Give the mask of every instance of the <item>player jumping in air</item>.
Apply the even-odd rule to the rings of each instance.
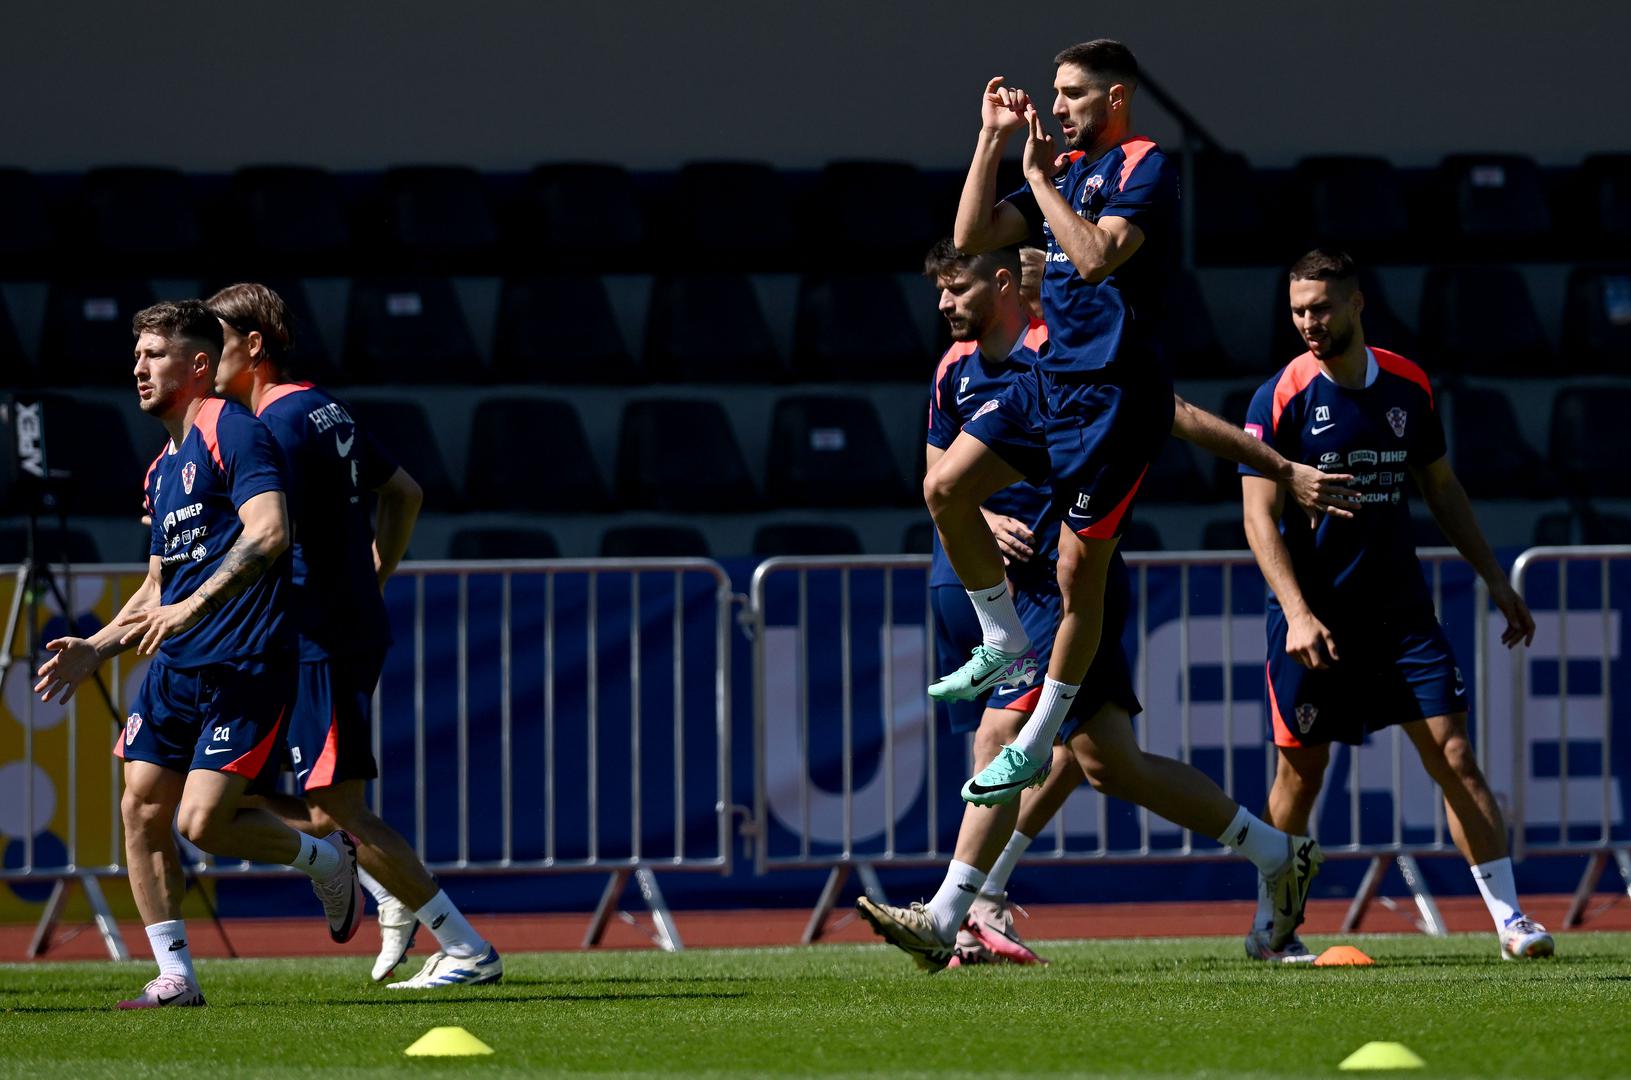
[[[148,471],[145,496],[152,521],[148,575],[112,622],[89,638],[65,637],[46,643],[53,655],[40,669],[36,690],[46,700],[64,700],[107,659],[135,645],[139,656],[154,656],[114,750],[124,761],[123,820],[130,885],[161,972],[136,998],[118,1003],[124,1009],[204,1005],[181,916],[184,881],[173,828],[206,852],[229,858],[292,866],[311,877],[337,943],[351,939],[364,911],[353,842],[340,830],[320,839],[295,831],[264,810],[240,807],[240,799],[275,778],[296,681],[295,628],[290,603],[287,486],[282,457],[268,429],[246,409],[211,396],[222,345],[221,324],[201,302],[161,303],[137,313],[134,376],[142,410],[162,423],[170,440]]]
[[[1520,909],[1502,816],[1467,739],[1467,690],[1434,608],[1412,541],[1404,487],[1412,477],[1444,533],[1487,585],[1491,599],[1507,620],[1501,641],[1510,648],[1532,640],[1535,621],[1494,558],[1446,454],[1445,437],[1429,381],[1420,368],[1396,354],[1366,346],[1361,320],[1364,303],[1352,259],[1340,252],[1316,248],[1292,266],[1289,291],[1292,318],[1309,349],[1264,383],[1252,400],[1245,429],[1295,460],[1352,473],[1363,505],[1350,520],[1321,519],[1285,506],[1277,486],[1249,467],[1241,466],[1246,535],[1272,593],[1269,600],[1267,686],[1278,766],[1269,797],[1268,819],[1285,830],[1304,833],[1326,772],[1332,740],[1358,745],[1371,730],[1402,723],[1426,770],[1443,791],[1453,840],[1470,865],[1508,958],[1550,956],[1554,940]],[[1258,915],[1245,941],[1248,956],[1293,961],[1313,958],[1297,939],[1275,943],[1266,898],[1261,896]]]

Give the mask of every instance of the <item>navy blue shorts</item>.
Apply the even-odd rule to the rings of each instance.
[[[295,777],[297,790],[301,793],[351,780],[372,780],[379,774],[372,752],[372,697],[383,666],[383,653],[300,662],[298,688],[287,736],[289,766]]]
[[[132,703],[123,732],[115,746],[115,754],[127,761],[146,761],[183,774],[199,768],[247,777],[252,792],[269,790],[281,763],[280,745],[295,692],[296,666],[293,658],[217,664],[195,669],[174,669],[158,658],[151,664]]]
[[[1035,418],[1032,426],[1039,427],[1047,452],[1047,471],[1058,516],[1074,533],[1094,540],[1119,537],[1147,468],[1159,455],[1171,433],[1174,416],[1173,392],[1155,357],[1139,354],[1120,360],[1109,367],[1080,375],[1036,369],[1012,382],[992,415]],[[1029,457],[1010,458],[998,444],[986,443],[1029,478],[1039,478]],[[985,443],[983,427],[964,427]]]
[[[1336,741],[1359,745],[1369,732],[1404,723],[1467,711],[1467,692],[1450,644],[1432,611],[1346,627],[1328,622],[1341,660],[1324,671],[1310,670],[1286,654],[1287,621],[1279,606],[1271,606],[1267,621],[1268,656],[1267,679],[1271,734],[1276,746],[1293,747],[1320,745]]]
[[[1046,438],[1041,424],[1035,371],[1018,376],[999,397],[989,400],[963,425],[962,431],[977,439],[1030,481],[1041,483],[1051,474]]]

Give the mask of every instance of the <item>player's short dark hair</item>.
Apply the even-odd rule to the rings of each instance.
[[[146,332],[154,333],[170,341],[184,339],[205,347],[212,355],[212,360],[218,360],[223,347],[224,335],[220,323],[204,302],[196,299],[158,303],[135,313],[132,322],[133,335],[137,337]]]
[[[1017,283],[1022,272],[1018,246],[1004,247],[978,255],[969,255],[958,249],[950,238],[941,238],[925,255],[923,275],[931,281],[968,269],[983,277],[992,277],[998,269],[1008,269]]]
[[[1111,39],[1097,39],[1073,45],[1059,52],[1054,58],[1055,67],[1071,63],[1110,84],[1119,82],[1131,89],[1136,88],[1140,74],[1138,62],[1130,48],[1122,42]]]
[[[1289,281],[1331,281],[1352,284],[1357,281],[1357,265],[1351,256],[1345,252],[1334,248],[1318,247],[1309,251],[1294,263],[1289,272]]]
[[[264,355],[281,366],[293,350],[291,321],[287,306],[277,292],[260,283],[237,283],[219,290],[205,302],[214,315],[241,334],[260,332]]]

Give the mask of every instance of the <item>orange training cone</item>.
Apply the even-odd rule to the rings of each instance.
[[[1375,963],[1372,958],[1356,947],[1345,945],[1337,945],[1324,950],[1315,961],[1315,966],[1371,966]]]

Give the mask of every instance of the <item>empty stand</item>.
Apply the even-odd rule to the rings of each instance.
[[[857,555],[863,554],[862,542],[852,528],[842,524],[800,522],[796,523],[773,523],[762,526],[755,532],[752,552],[755,557],[764,558],[783,556]]]
[[[40,383],[51,386],[133,386],[134,340],[131,328],[133,316],[156,299],[145,280],[55,282],[49,292],[38,367]]]
[[[233,176],[230,199],[233,249],[241,246],[251,261],[265,272],[310,275],[333,272],[346,266],[351,256],[352,235],[338,180],[324,169],[295,166],[258,166],[239,169]]]
[[[1583,227],[1587,238],[1595,238],[1598,249],[1623,258],[1626,243],[1631,240],[1631,154],[1603,154],[1587,157],[1582,168],[1584,220],[1577,222],[1577,227]]]
[[[956,206],[941,196],[941,186],[932,182],[916,166],[903,162],[877,161],[839,161],[825,166],[819,180],[815,213],[809,221],[810,249],[828,259],[828,265],[877,269],[919,270],[928,248],[948,230]]]
[[[408,166],[390,169],[384,177],[381,196],[389,245],[417,268],[445,271],[479,269],[491,263],[498,246],[499,231],[482,176],[472,168],[453,166]]]
[[[773,505],[793,507],[867,507],[899,505],[906,500],[906,492],[877,412],[867,398],[835,395],[796,395],[779,399],[774,408],[765,495]]]
[[[1202,531],[1201,550],[1226,551],[1250,550],[1242,517],[1237,514],[1207,522]]]
[[[360,398],[345,403],[351,414],[366,431],[424,490],[424,509],[433,512],[461,509],[462,500],[455,486],[424,409],[417,401],[379,398]]]
[[[1154,503],[1186,503],[1212,499],[1212,490],[1200,470],[1189,442],[1175,438],[1168,438],[1155,461],[1150,464],[1140,486],[1137,498],[1139,502]]]
[[[1470,246],[1477,251],[1508,259],[1543,247],[1551,232],[1551,216],[1541,172],[1533,160],[1515,155],[1485,154],[1459,154],[1446,157],[1438,169],[1439,207],[1438,224],[1447,240]]]
[[[1557,479],[1540,454],[1523,439],[1511,402],[1501,390],[1460,386],[1438,398],[1438,406],[1446,422],[1451,463],[1468,494],[1476,498],[1548,498],[1557,492]]]
[[[934,526],[932,520],[926,519],[911,524],[904,532],[900,542],[899,553],[927,555],[932,554],[934,541]]]
[[[4,298],[0,295],[0,387],[18,387],[32,385],[37,381],[37,373],[23,352]]]
[[[834,274],[804,277],[800,283],[795,327],[794,368],[797,379],[812,381],[927,381],[933,368],[897,279],[890,274]]]
[[[658,277],[653,286],[648,314],[644,364],[647,376],[656,381],[713,382],[774,382],[785,372],[751,282],[741,274],[717,272],[677,274]]]
[[[669,218],[675,231],[676,248],[685,263],[700,269],[758,270],[787,268],[794,253],[795,230],[789,192],[780,173],[763,163],[714,161],[690,163],[680,168],[676,181],[675,204]]]
[[[709,558],[711,554],[706,538],[697,529],[687,526],[668,524],[641,524],[610,528],[601,537],[600,556],[604,558]]]
[[[70,528],[64,535],[53,519],[40,522],[37,532],[35,558],[50,564],[59,564],[65,561],[71,564],[88,564],[100,562],[102,557],[95,539],[85,531]],[[26,525],[8,525],[0,528],[0,564],[22,563],[28,556],[28,531]]]
[[[152,167],[115,167],[89,170],[84,179],[85,228],[92,248],[121,270],[151,275],[167,272],[195,272],[203,236],[188,184],[178,170]]]
[[[758,497],[730,423],[722,406],[711,400],[648,400],[629,403],[623,415],[618,458],[618,489],[621,501],[629,507],[680,512],[735,511],[755,508]]]
[[[637,380],[640,372],[621,333],[603,283],[596,277],[579,273],[507,281],[503,288],[498,316],[493,365],[494,378],[503,382],[575,384],[626,384]]]
[[[1461,373],[1472,375],[1538,375],[1550,373],[1552,351],[1545,338],[1524,277],[1510,267],[1441,267],[1428,270],[1423,286],[1420,323],[1424,366],[1430,374]]]
[[[1623,464],[1631,458],[1631,427],[1625,420],[1631,413],[1631,388],[1615,386],[1564,387],[1554,399],[1550,430],[1551,462],[1561,475],[1567,493],[1588,498],[1631,497],[1631,475]]]
[[[1569,371],[1621,375],[1631,373],[1631,265],[1609,268],[1577,268],[1570,274],[1563,313],[1563,358]]]
[[[1365,156],[1319,156],[1302,159],[1295,170],[1294,181],[1303,217],[1302,224],[1309,246],[1325,244],[1343,247],[1362,261],[1395,256],[1407,245],[1410,224],[1403,184],[1395,168],[1385,158]]]
[[[1232,153],[1202,153],[1197,155],[1194,165],[1194,191],[1185,195],[1193,198],[1197,256],[1206,262],[1222,264],[1254,263],[1274,260],[1283,257],[1280,244],[1269,230],[1266,208],[1270,203],[1266,197],[1263,181],[1243,155]],[[1174,165],[1181,164],[1178,156],[1174,154]]]
[[[345,368],[353,376],[388,383],[465,383],[482,380],[483,367],[453,288],[447,279],[419,275],[357,281],[352,287],[347,320]]]
[[[1156,528],[1150,523],[1135,516],[1124,525],[1122,537],[1118,545],[1118,551],[1163,551],[1163,542]]]
[[[56,260],[51,218],[44,189],[37,177],[22,169],[0,168],[0,277],[39,277],[54,268]]]
[[[578,411],[568,402],[545,399],[507,398],[480,402],[473,415],[465,490],[468,506],[476,510],[545,512],[554,511],[586,512],[604,510],[610,505],[606,488],[597,470]]]
[[[554,559],[559,557],[559,547],[552,533],[542,528],[509,527],[472,527],[458,530],[450,540],[449,558],[460,560]]]
[[[1228,374],[1232,365],[1231,358],[1218,339],[1212,318],[1198,282],[1193,273],[1180,271],[1172,276],[1165,302],[1166,317],[1160,324],[1163,349],[1169,369],[1176,377],[1215,378]]]
[[[521,254],[524,265],[552,264],[575,270],[616,269],[644,269],[646,236],[643,207],[629,172],[614,164],[568,163],[540,166],[529,175],[523,198],[521,235],[528,247]]]
[[[1536,521],[1533,543],[1537,545],[1558,546],[1577,544],[1602,545],[1620,545],[1631,544],[1631,519],[1622,515],[1602,512],[1586,502],[1570,510],[1545,514]]]

